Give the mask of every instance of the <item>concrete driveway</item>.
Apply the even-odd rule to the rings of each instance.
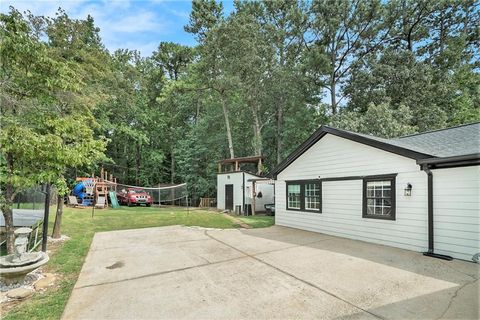
[[[63,315],[64,319],[302,319],[356,318],[361,319],[433,319],[446,318],[479,319],[479,265],[461,261],[446,261],[425,257],[419,253],[277,226],[263,229],[214,230],[177,226],[167,227],[97,233],[94,239],[78,280]]]

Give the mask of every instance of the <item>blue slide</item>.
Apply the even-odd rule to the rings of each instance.
[[[81,199],[81,204],[85,206],[89,205],[90,203],[90,201],[84,201],[85,196],[87,195],[84,191],[84,187],[85,189],[83,182],[78,182],[80,183],[76,184],[72,191],[73,195],[74,195]]]

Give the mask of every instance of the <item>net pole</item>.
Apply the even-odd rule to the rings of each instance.
[[[93,220],[95,212],[96,201],[96,197],[94,197],[92,204],[92,210],[91,217]]]
[[[160,203],[161,195],[161,189],[159,189],[158,192],[158,203],[159,209],[161,206],[161,201]]]

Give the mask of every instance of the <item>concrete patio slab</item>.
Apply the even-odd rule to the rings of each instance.
[[[382,319],[433,319],[448,318],[479,319],[479,265],[462,261],[446,261],[425,257],[419,253],[277,226],[263,229],[215,230],[175,226],[170,227],[109,232],[96,234],[82,270],[63,315],[63,319],[296,319],[331,319],[335,318]]]
[[[227,261],[234,258],[238,258],[243,255],[229,247],[219,246],[217,242],[205,235],[203,231],[194,231],[181,228],[170,228],[139,229],[135,232],[131,230],[124,232],[109,232],[96,234],[82,270],[82,276],[78,279],[76,287],[92,286],[101,283],[108,283],[143,277],[160,273],[214,263],[220,261]]]

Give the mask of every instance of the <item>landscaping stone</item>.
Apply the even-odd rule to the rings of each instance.
[[[35,290],[41,290],[46,288],[52,285],[55,281],[55,276],[52,274],[45,274],[46,277],[39,280],[34,284]]]
[[[48,237],[48,242],[53,243],[62,242],[70,240],[70,237],[66,235],[61,235],[60,238],[53,238],[49,236]]]
[[[29,289],[21,287],[19,288],[13,289],[7,292],[7,296],[8,298],[21,300],[26,298],[32,295],[35,292],[31,289]]]

